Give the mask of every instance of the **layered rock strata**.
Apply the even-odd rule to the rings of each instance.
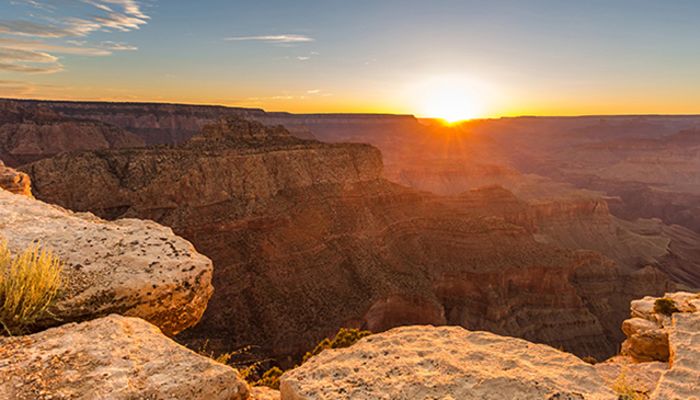
[[[89,152],[59,156],[31,164],[24,169],[34,178],[37,197],[80,211],[92,211],[103,217],[144,217],[170,226],[215,261],[214,285],[217,290],[201,323],[180,338],[195,345],[206,338],[214,350],[231,350],[257,344],[263,353],[287,364],[340,327],[362,327],[376,332],[407,324],[448,324],[518,336],[602,358],[613,354],[621,338],[619,323],[626,317],[628,301],[648,293],[659,294],[671,287],[664,275],[653,268],[620,268],[615,262],[595,252],[569,250],[535,240],[527,205],[502,188],[479,190],[452,197],[440,197],[393,184],[383,179],[381,155],[375,147],[358,144],[327,144],[297,139],[284,129],[263,127],[257,123],[227,119],[205,130],[205,134],[177,147]]]
[[[116,126],[94,120],[67,117],[57,113],[45,107],[35,107],[19,102],[0,101],[0,159],[4,160],[8,165],[16,166],[67,151],[104,149],[109,148],[139,147],[144,145],[144,141],[139,137]]]

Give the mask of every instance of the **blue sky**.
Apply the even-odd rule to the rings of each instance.
[[[369,111],[422,113],[421,97],[436,91],[435,86],[459,86],[480,115],[621,113],[700,113],[700,1],[510,1],[404,0],[347,1],[333,0],[271,1],[3,0],[0,4],[0,95],[18,97],[192,102],[251,106],[290,111]]]

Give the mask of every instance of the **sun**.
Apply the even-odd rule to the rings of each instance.
[[[458,79],[432,79],[421,85],[419,96],[419,114],[425,117],[441,119],[450,124],[460,121],[472,119],[478,117],[481,111],[480,106],[475,96],[475,89],[470,85]]]

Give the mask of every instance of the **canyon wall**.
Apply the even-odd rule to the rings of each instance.
[[[320,339],[345,326],[381,331],[406,324],[450,324],[517,336],[601,358],[614,353],[622,335],[617,328],[626,315],[628,301],[643,294],[659,293],[673,285],[656,268],[624,268],[597,252],[566,249],[553,244],[537,242],[533,231],[538,212],[503,188],[488,188],[446,198],[391,183],[382,177],[381,155],[375,147],[359,144],[326,144],[298,139],[285,130],[234,119],[204,129],[204,134],[176,147],[101,151],[66,154],[34,163],[22,168],[34,178],[37,197],[80,211],[90,210],[104,217],[135,217],[152,219],[173,228],[214,261],[214,294],[200,324],[180,335],[180,339],[195,345],[206,339],[215,350],[231,350],[257,344],[261,352],[289,365]]]
[[[0,101],[0,159],[11,166],[16,166],[63,152],[81,150],[93,150],[109,148],[140,147],[144,145],[144,141],[139,137],[116,126],[93,120],[68,117],[44,107],[27,107],[24,102],[10,101]]]

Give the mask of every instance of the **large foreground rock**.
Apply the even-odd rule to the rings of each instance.
[[[190,351],[162,335],[158,328],[140,319],[113,315],[81,324],[68,324],[32,335],[0,339],[0,398],[20,400],[55,399],[87,399],[114,400],[150,399],[227,400],[246,399],[248,395],[247,385],[239,379],[237,372],[233,369]]]
[[[478,399],[568,399],[573,400],[616,399],[615,394],[603,384],[595,368],[574,356],[544,345],[535,344],[519,339],[500,336],[485,332],[471,332],[459,327],[412,326],[395,329],[368,337],[347,349],[327,350],[300,367],[287,373],[281,379],[282,400],[368,399],[457,399],[461,400]]]
[[[10,249],[15,252],[36,244],[49,249],[64,262],[64,287],[52,312],[56,318],[43,321],[35,328],[55,325],[61,323],[86,320],[114,313],[142,318],[156,325],[168,335],[173,335],[194,324],[199,320],[213,291],[211,283],[212,263],[208,258],[198,253],[189,242],[173,234],[172,230],[153,222],[130,219],[107,222],[88,213],[76,213],[26,197],[0,190],[0,238],[8,241]]]

